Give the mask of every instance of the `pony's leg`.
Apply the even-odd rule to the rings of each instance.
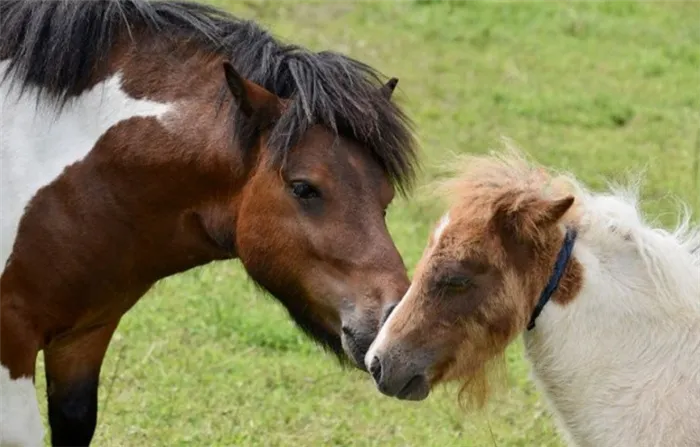
[[[97,418],[98,385],[100,370],[107,348],[118,322],[117,321],[64,340],[52,343],[44,349],[48,399],[49,421],[51,429],[51,439],[53,447],[64,446],[88,446],[94,434]]]
[[[43,445],[44,429],[38,406],[36,391],[34,385],[34,376],[36,357],[39,347],[39,339],[29,323],[23,320],[20,312],[9,305],[3,305],[0,316],[0,447],[39,447]]]

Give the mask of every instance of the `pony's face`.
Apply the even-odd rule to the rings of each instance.
[[[521,194],[507,194],[477,197],[460,203],[441,219],[432,234],[408,292],[389,318],[366,356],[366,365],[383,393],[403,399],[420,400],[426,398],[432,386],[442,381],[461,379],[471,398],[483,404],[488,389],[485,374],[489,362],[499,357],[513,338],[525,328],[540,293],[547,282],[562,239],[562,232],[556,223],[573,202],[572,196],[556,201],[537,200]]]
[[[258,160],[240,195],[235,233],[237,254],[254,280],[280,299],[300,326],[339,355],[344,351],[357,366],[364,368],[364,357],[384,319],[408,288],[409,282],[404,264],[389,234],[385,221],[385,213],[394,196],[394,189],[389,178],[366,149],[352,140],[337,136],[326,128],[316,124],[305,133],[280,166],[270,161],[270,151],[265,150],[265,134],[261,138]]]

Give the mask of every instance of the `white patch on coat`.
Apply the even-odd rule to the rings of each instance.
[[[450,220],[449,213],[443,215],[435,229],[433,234],[434,246],[437,245],[444,231],[449,224]]]
[[[23,377],[12,381],[9,371],[4,365],[0,365],[0,447],[39,447],[43,446],[44,429],[38,405],[35,388],[32,379],[28,377]]]
[[[579,296],[564,306],[550,301],[539,317],[535,329],[524,334],[526,354],[532,364],[535,380],[549,402],[570,445],[578,447],[700,447],[700,251],[695,250],[700,242],[700,231],[690,227],[687,219],[674,234],[644,225],[636,203],[626,194],[596,195],[584,193],[576,199],[582,209],[582,218],[573,256],[583,266],[584,280]]]
[[[116,124],[133,117],[155,117],[161,120],[171,109],[171,105],[143,99],[134,99],[122,91],[122,73],[117,73],[68,102],[61,112],[42,98],[38,102],[36,89],[29,88],[20,98],[11,77],[0,84],[0,271],[4,268],[13,247],[18,225],[26,206],[38,190],[58,178],[66,167],[82,160],[92,149],[100,137]],[[0,81],[4,77],[11,61],[0,61]]]

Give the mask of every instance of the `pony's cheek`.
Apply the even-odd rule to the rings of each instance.
[[[298,239],[285,219],[277,219],[258,209],[244,208],[239,215],[235,231],[235,244],[238,257],[251,277],[257,282],[274,293],[276,291],[285,292],[286,289],[293,288],[297,294],[300,287],[299,279],[304,277],[303,272],[308,266],[308,262],[301,262],[302,256]]]

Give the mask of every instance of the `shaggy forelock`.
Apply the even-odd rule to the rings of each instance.
[[[258,53],[249,50],[241,57],[234,56],[235,66],[247,78],[261,85],[287,102],[284,113],[272,126],[267,143],[268,148],[273,151],[275,161],[283,163],[288,152],[313,125],[322,125],[336,134],[351,138],[369,149],[372,156],[382,167],[392,181],[403,191],[412,185],[416,160],[415,145],[411,122],[401,109],[380,93],[381,77],[378,72],[364,63],[334,52],[311,52],[300,47],[280,45],[264,32],[258,29],[259,35],[248,44],[260,46]],[[237,113],[237,135],[254,135],[258,125]],[[244,145],[251,146],[254,142],[253,138],[244,139]]]

